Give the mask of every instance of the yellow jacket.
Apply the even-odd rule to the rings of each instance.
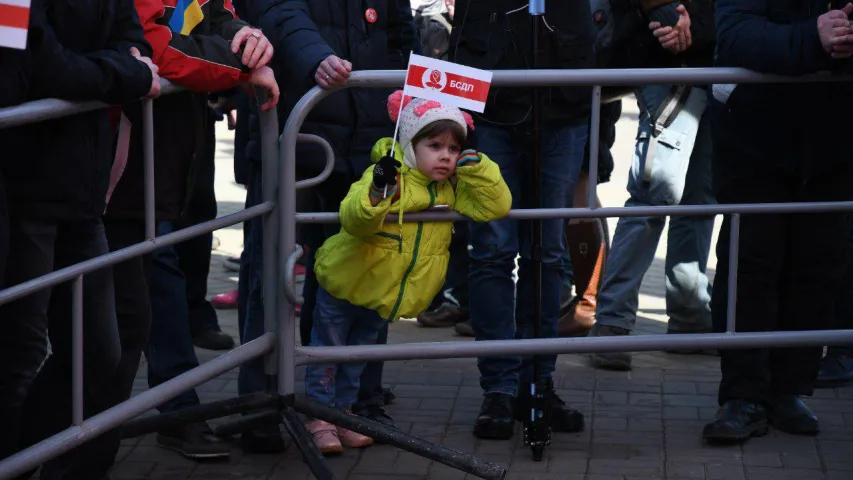
[[[418,171],[403,165],[399,174],[400,194],[398,201],[388,197],[373,207],[368,196],[373,177],[373,166],[367,169],[360,180],[352,185],[340,208],[342,230],[327,240],[316,253],[315,273],[320,284],[332,296],[375,311],[391,322],[403,317],[412,318],[425,310],[443,285],[447,268],[452,230],[452,222],[400,222],[395,223],[385,222],[386,215],[420,212],[436,205],[444,205],[480,223],[503,218],[511,208],[511,195],[497,165],[481,152],[480,163],[458,167],[455,174],[457,179],[455,189],[450,181],[435,182],[428,179]],[[374,146],[371,156],[374,163],[390,150],[391,138],[384,138]],[[396,159],[402,162],[402,151],[395,149]]]

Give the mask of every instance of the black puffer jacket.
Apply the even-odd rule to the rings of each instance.
[[[450,43],[449,61],[487,70],[516,69],[528,69],[533,67],[532,40],[532,23],[525,0],[457,0]],[[596,33],[591,20],[589,0],[546,0],[545,26],[537,67],[544,69],[578,69],[591,68],[595,65],[594,42]],[[591,87],[551,88],[542,90],[543,108],[543,121],[556,120],[587,121],[591,100]],[[492,87],[483,119],[503,124],[515,124],[530,121],[530,89],[503,87]]]
[[[332,54],[350,61],[354,70],[406,70],[409,52],[420,50],[414,31],[410,2],[405,0],[254,0],[248,2],[250,22],[262,28],[275,47],[275,56],[272,64],[282,92],[281,102],[278,107],[279,127],[283,127],[294,106],[309,89],[315,86],[314,74],[320,63]],[[390,89],[345,89],[331,95],[312,110],[300,132],[320,135],[330,142],[336,154],[336,172],[347,177],[359,176],[370,164],[370,150],[378,139],[392,135],[394,126],[387,113],[386,104]],[[307,174],[315,174],[323,168],[324,158],[321,149],[299,146],[297,158],[299,170]],[[251,160],[258,161],[260,157],[257,122],[254,117],[249,152]],[[369,8],[376,12],[376,22],[370,23],[365,15]]]
[[[151,87],[151,73],[147,66],[130,55],[128,50],[133,46],[145,51],[143,34],[132,0],[34,0],[29,31],[29,40],[32,57],[32,68],[27,99],[56,98],[71,100],[97,100],[111,104],[134,101],[146,94]],[[113,159],[113,138],[107,108],[13,129],[0,130],[0,143],[3,147],[0,162],[6,183],[10,213],[51,220],[70,221],[96,217],[103,214],[111,164]]]

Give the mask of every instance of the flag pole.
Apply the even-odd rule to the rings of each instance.
[[[545,400],[546,386],[541,376],[541,356],[533,355],[533,374],[530,385],[530,413],[524,417],[524,445],[531,448],[533,460],[537,462],[542,461],[545,447],[551,444],[551,431],[546,410],[548,407]],[[537,339],[542,337],[542,219],[534,219],[532,233],[533,291],[534,312],[533,319],[533,337]],[[532,177],[533,183],[532,195],[533,199],[533,208],[542,208],[541,176],[541,99],[539,89],[534,87],[531,92],[532,98],[533,173]],[[538,68],[541,24],[545,13],[545,0],[530,0],[528,5],[532,26],[532,65],[534,69]]]

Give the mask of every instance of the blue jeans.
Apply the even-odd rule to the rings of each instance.
[[[178,257],[173,248],[169,246],[156,250],[153,255],[150,276],[150,292],[152,319],[149,342],[145,352],[148,363],[148,381],[151,388],[163,383],[198,366],[199,362],[194,349],[190,328],[185,278],[180,268]],[[199,397],[193,388],[157,407],[162,413],[199,405]],[[157,235],[161,236],[173,232],[173,222],[160,222],[157,226]]]
[[[485,223],[472,223],[470,233],[472,248],[470,252],[469,299],[472,326],[477,340],[506,340],[516,338],[531,338],[533,331],[532,319],[535,305],[533,297],[532,222],[520,222],[513,220],[501,220]],[[581,169],[588,130],[587,123],[577,124],[558,123],[546,126],[542,133],[542,208],[562,208],[571,197]],[[502,174],[513,196],[512,208],[529,208],[532,162],[529,153],[531,148],[525,131],[514,127],[497,127],[483,124],[478,127],[479,148],[500,166]],[[562,264],[564,224],[562,220],[542,220],[542,338],[556,338],[563,268]],[[520,375],[522,381],[531,381],[532,358],[505,355],[478,358],[483,393],[502,393],[517,396]],[[542,379],[550,378],[555,368],[556,355],[541,356]],[[520,254],[517,291],[512,276],[518,254]]]
[[[322,286],[318,288],[313,324],[311,346],[376,345],[380,331],[388,324],[377,312],[363,307],[358,307],[346,301],[332,297]],[[343,410],[349,410],[356,403],[359,391],[361,374],[365,367],[365,362],[340,364],[312,364],[307,366],[305,378],[307,397],[314,401]]]
[[[705,90],[694,88],[688,101],[669,127],[660,134],[650,178],[645,178],[646,154],[653,127],[650,114],[656,112],[670,90],[670,85],[654,85],[637,89],[637,95],[640,112],[638,135],[627,188],[630,196],[625,206],[654,206],[678,204],[715,204],[712,188],[711,173],[712,148],[709,115],[703,115],[707,99]],[[711,290],[706,271],[714,222],[714,217],[672,217],[670,221],[665,269],[666,275],[666,308],[669,319],[668,330],[672,332],[695,332],[711,330],[710,300]],[[632,330],[635,324],[640,286],[644,276],[654,259],[656,249],[666,221],[664,217],[624,217],[619,219],[612,243],[599,296],[596,316],[598,324]]]

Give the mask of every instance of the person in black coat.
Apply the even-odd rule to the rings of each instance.
[[[248,3],[250,20],[264,30],[277,50],[272,65],[284,93],[279,110],[279,128],[283,127],[295,104],[310,89],[318,85],[327,88],[344,85],[351,72],[357,70],[406,70],[410,52],[420,53],[420,45],[415,35],[410,0],[255,0]],[[393,134],[394,126],[387,116],[386,101],[391,89],[345,89],[330,95],[311,111],[300,131],[321,136],[330,142],[335,154],[335,169],[331,178],[316,188],[322,210],[336,212],[350,185],[370,164],[370,152],[376,140]],[[241,332],[242,341],[248,341],[263,333],[263,312],[261,300],[261,219],[249,222],[251,253],[243,255],[247,260],[241,272],[241,283],[248,286],[243,299],[246,303]],[[368,364],[362,377],[358,404],[354,408],[354,412],[389,425],[394,425],[384,410],[384,397],[381,385],[381,362]],[[253,138],[248,147],[250,171],[247,207],[260,202],[261,173],[257,118],[252,119]],[[305,177],[314,176],[324,169],[324,152],[316,146],[299,145],[297,149],[297,176]],[[307,268],[301,317],[303,340],[310,329],[317,283],[312,271],[313,259],[309,256],[305,262]],[[241,395],[263,387],[263,365],[261,360],[241,366]],[[320,246],[326,237],[336,232],[339,227],[334,225],[307,232],[306,251],[310,254]],[[387,328],[380,333],[380,343],[387,341]]]
[[[4,151],[0,169],[6,181],[10,221],[10,256],[3,288],[9,287],[109,252],[100,215],[103,215],[113,153],[113,134],[106,108],[11,129],[0,130],[0,141]],[[53,1],[48,12],[41,0],[32,3],[28,43],[31,59],[27,100],[50,98],[120,104],[159,94],[159,79],[150,61],[137,53],[145,46],[142,30],[131,0]],[[66,283],[22,298],[0,307],[5,339],[0,358],[0,459],[71,425],[71,283]],[[112,270],[107,268],[83,276],[84,386],[84,415],[88,417],[105,409],[100,393],[106,387],[120,355],[113,295]],[[62,458],[46,463],[40,478],[73,478],[65,474],[69,462]],[[48,335],[53,352],[46,360]]]
[[[847,83],[714,85],[711,107],[714,150],[713,181],[719,203],[827,202],[853,200],[853,165],[850,161],[848,113],[853,105]],[[848,212],[806,214],[767,214],[742,216],[740,225],[735,331],[823,330],[832,326],[834,297],[843,274],[846,236],[850,225]],[[853,7],[845,2],[833,2],[834,10],[810,0],[779,2],[767,0],[717,0],[717,65],[746,68],[768,74],[801,75],[834,70],[849,70],[853,38],[848,17]],[[703,432],[705,440],[741,440],[768,433],[768,423],[787,433],[812,434],[819,430],[818,420],[800,397],[812,395],[823,348],[804,348],[721,350],[721,380],[718,393],[719,411]],[[712,315],[715,332],[726,332],[731,225],[731,217],[725,217],[717,246],[718,267],[713,288]]]

